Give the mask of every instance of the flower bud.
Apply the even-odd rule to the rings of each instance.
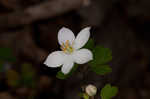
[[[97,91],[97,89],[93,84],[92,86],[91,84],[87,86],[85,90],[87,94],[87,95],[92,96],[96,95]]]

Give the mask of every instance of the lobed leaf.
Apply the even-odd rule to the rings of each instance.
[[[89,39],[89,40],[84,47],[85,48],[92,50],[94,47],[94,40],[93,39]]]
[[[96,65],[105,64],[111,61],[112,59],[112,53],[110,49],[109,48],[105,48],[101,46],[96,46],[93,50],[94,60],[90,62],[90,64],[96,66]]]
[[[118,91],[118,88],[114,86],[109,85],[111,84],[107,84],[103,87],[105,88],[102,88],[100,95],[102,99],[110,99],[117,95]]]
[[[112,72],[112,68],[109,67],[109,65],[102,65],[100,66],[95,66],[91,67],[92,71],[96,73],[97,74],[101,75],[105,75],[111,72]]]

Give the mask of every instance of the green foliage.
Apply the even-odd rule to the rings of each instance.
[[[91,63],[92,65],[96,65],[105,64],[111,61],[112,59],[112,53],[110,49],[109,48],[105,48],[101,46],[96,46],[93,50],[94,59]]]
[[[116,96],[116,95],[118,92],[118,88],[114,86],[109,85],[111,84],[106,84],[104,88],[103,87],[100,94],[101,98],[102,99],[110,99],[115,96]]]
[[[89,96],[88,95],[84,93],[83,96],[84,99],[89,99]]]
[[[94,47],[94,40],[93,39],[89,39],[89,40],[84,47],[85,48],[92,50]]]
[[[93,71],[97,74],[101,75],[105,75],[111,72],[112,72],[112,68],[109,67],[109,65],[102,65],[100,66],[95,66],[91,67],[92,71]]]
[[[69,76],[67,75],[66,75],[60,71],[59,71],[56,76],[58,79],[65,79]]]
[[[12,49],[8,48],[0,48],[0,59],[6,61],[15,61],[16,59],[13,54],[13,53]]]
[[[102,75],[108,74],[108,73],[112,72],[112,69],[108,66],[110,65],[105,65],[112,60],[112,54],[110,50],[110,49],[102,47],[103,46],[97,46],[93,49],[93,53],[94,59],[89,63],[91,66],[91,70],[97,74]]]
[[[79,93],[80,98],[87,99],[89,99],[89,96],[85,93]]]
[[[77,70],[78,66],[79,65],[75,64],[70,72],[71,73],[69,73],[66,75],[60,71],[57,73],[56,77],[59,79],[65,79],[72,75],[76,70]]]
[[[30,87],[34,87],[34,82],[35,84],[34,80],[35,72],[33,69],[31,64],[23,64],[21,70],[21,83],[26,86]]]

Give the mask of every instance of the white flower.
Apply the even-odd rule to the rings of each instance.
[[[86,49],[79,49],[81,48],[86,44],[89,39],[90,35],[90,27],[85,28],[79,32],[79,33],[75,39],[74,33],[69,29],[64,27],[63,28],[59,30],[58,35],[58,41],[61,46],[62,51],[55,51],[53,52],[49,55],[44,63],[45,64],[49,67],[60,67],[62,64],[62,68],[61,71],[65,74],[69,73],[72,68],[74,64],[75,63],[79,64],[83,64],[88,62],[93,59],[93,55],[90,50]]]
[[[86,92],[89,96],[93,96],[96,95],[97,91],[97,89],[93,84],[92,86],[91,84],[87,86],[85,90]]]

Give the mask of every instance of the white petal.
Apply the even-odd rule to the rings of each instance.
[[[58,33],[58,41],[61,46],[63,42],[64,44],[68,39],[71,44],[72,44],[75,38],[74,33],[69,29],[64,27],[60,29]]]
[[[64,59],[65,55],[62,51],[56,51],[54,52],[53,52],[49,55],[44,63],[46,65],[49,67],[57,67],[61,66],[64,62],[65,57]]]
[[[74,62],[70,60],[69,60],[65,62],[62,67],[61,70],[64,74],[66,74],[70,72],[74,64]]]
[[[75,49],[79,49],[85,45],[89,39],[90,35],[90,29],[92,28],[88,27],[83,29],[82,29],[77,36],[74,43],[74,47]]]
[[[72,56],[73,56],[73,59],[75,63],[79,64],[83,64],[89,62],[91,60],[93,60],[93,55],[91,51],[87,49],[81,49],[79,50],[74,52]]]

